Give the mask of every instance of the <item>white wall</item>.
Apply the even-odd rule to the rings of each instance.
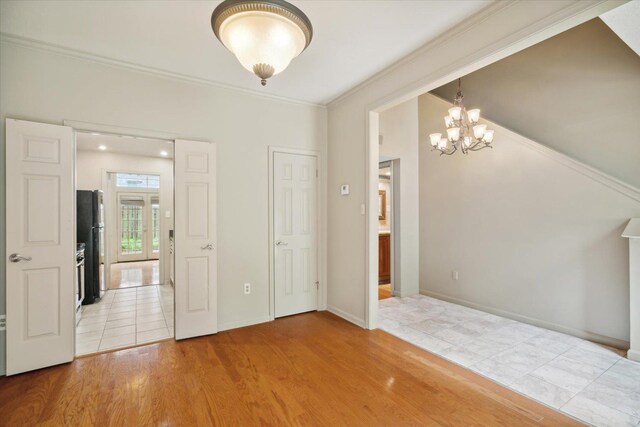
[[[418,100],[415,98],[381,113],[379,123],[382,143],[379,147],[379,155],[385,158],[397,159],[400,167],[394,167],[394,187],[398,184],[400,191],[399,204],[393,209],[401,214],[394,231],[394,292],[401,297],[417,294],[419,286],[419,224],[418,217],[419,201],[418,178],[419,173],[418,152]]]
[[[0,156],[4,165],[4,121],[6,117],[59,124],[65,119],[171,133],[181,138],[217,142],[218,156],[218,208],[218,324],[221,329],[266,321],[269,317],[268,196],[268,145],[320,151],[326,160],[326,112],[324,108],[304,104],[280,101],[229,89],[177,80],[41,50],[22,47],[3,41],[0,51]],[[0,177],[0,242],[0,276],[5,277],[4,177]],[[321,283],[325,282],[324,249],[321,253]],[[244,296],[242,288],[245,282],[252,282],[252,293]],[[0,307],[4,307],[4,280],[0,288]],[[4,336],[0,336],[0,355],[4,356]],[[326,195],[326,186],[323,181],[323,201]],[[324,231],[320,241],[326,242]],[[326,178],[326,170],[320,174]]]
[[[162,271],[161,280],[167,283],[169,275],[169,230],[173,228],[173,159],[139,156],[117,153],[77,150],[76,171],[77,190],[91,190],[100,189],[105,192],[105,198],[111,206],[108,216],[107,232],[109,236],[110,262],[116,262],[117,243],[116,218],[114,214],[115,200],[114,195],[110,194],[111,186],[103,187],[103,176],[107,171],[136,172],[143,174],[154,174],[160,176],[160,221],[161,237],[160,246],[161,250],[160,263]],[[170,211],[170,218],[165,217],[165,211]],[[129,143],[135,144],[135,140]]]
[[[536,143],[492,123],[486,122],[495,131],[494,148],[464,155],[442,156],[429,150],[428,134],[444,129],[443,120],[451,104],[427,93],[419,98],[420,136],[420,292],[478,307],[585,337],[620,345],[629,340],[629,268],[627,239],[619,237],[629,218],[640,215],[640,202],[622,194],[585,175],[583,170],[571,168],[535,149]],[[452,280],[452,270],[459,271],[459,281]]]
[[[328,109],[328,240],[328,303],[330,310],[357,324],[372,327],[368,314],[375,319],[376,301],[367,278],[377,278],[375,252],[367,249],[367,241],[377,239],[377,218],[367,213],[361,215],[361,204],[376,206],[373,191],[366,193],[367,185],[377,180],[377,170],[368,170],[366,166],[378,161],[377,147],[368,152],[369,142],[369,110],[388,107],[399,101],[408,100],[470,72],[525,48],[600,14],[622,2],[567,0],[551,2],[497,2],[484,11],[358,87],[331,103]],[[340,196],[340,184],[350,184],[351,196]],[[373,136],[377,140],[377,127]]]

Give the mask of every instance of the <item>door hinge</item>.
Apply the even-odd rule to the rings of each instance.
[[[315,284],[318,289],[319,287],[319,283],[321,282],[317,281],[316,280]]]
[[[0,315],[0,331],[5,331],[6,329],[6,314],[2,315]]]

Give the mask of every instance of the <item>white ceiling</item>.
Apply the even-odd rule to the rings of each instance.
[[[293,61],[287,70],[271,79],[266,87],[261,87],[258,79],[242,67],[231,53],[218,42],[210,28],[210,16],[218,1],[4,1],[0,2],[0,31],[6,34],[27,38],[134,64],[254,91],[315,103],[325,104],[418,48],[490,4],[492,0],[426,1],[398,0],[359,1],[309,0],[290,1],[306,13],[314,27],[314,36],[310,47]]]
[[[173,158],[173,143],[169,141],[108,134],[98,134],[82,132],[77,132],[76,136],[77,148],[80,151],[94,151],[108,153],[115,153],[149,157],[168,158]],[[163,151],[167,153],[166,157],[161,154]],[[105,150],[100,149],[99,146],[105,146]]]
[[[633,0],[617,8],[611,10],[604,14],[600,17],[625,43],[640,56],[640,0]]]

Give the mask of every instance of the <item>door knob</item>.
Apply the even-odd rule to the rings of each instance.
[[[17,253],[14,253],[9,256],[9,261],[13,263],[16,263],[22,261],[31,261],[32,259],[31,257],[27,256],[23,256]]]
[[[213,250],[214,248],[213,244],[211,243],[208,244],[201,247],[202,250]]]
[[[278,246],[286,246],[289,244],[283,241],[279,240],[275,242],[275,245]]]

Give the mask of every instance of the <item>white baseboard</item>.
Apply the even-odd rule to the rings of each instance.
[[[636,350],[633,350],[629,349],[627,353],[627,358],[634,361],[639,362],[640,362],[640,351]]]
[[[577,329],[572,328],[546,321],[483,305],[462,299],[445,295],[440,293],[422,289],[419,290],[420,294],[465,306],[518,321],[536,326],[563,333],[619,349],[629,349],[629,342],[615,338]],[[637,355],[640,359],[640,354]]]
[[[219,332],[249,326],[267,322],[271,321],[268,315],[257,318],[225,323],[220,325],[218,329]]]
[[[328,305],[326,310],[362,328],[366,328],[365,321],[354,316],[342,310],[332,306]]]

